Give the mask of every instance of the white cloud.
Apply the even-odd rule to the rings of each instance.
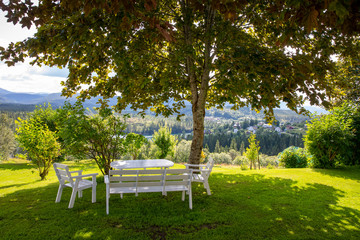
[[[61,92],[62,87],[60,84],[61,81],[65,81],[66,78],[57,76],[57,74],[45,74],[46,72],[50,73],[51,68],[44,68],[43,72],[41,67],[33,66],[27,63],[21,63],[13,67],[8,67],[4,64],[0,64],[0,88],[15,92],[31,92],[35,93],[44,92],[50,93]]]
[[[69,71],[65,69],[52,68],[44,66],[43,67],[33,66],[29,64],[29,60],[24,63],[19,63],[12,67],[7,67],[7,65],[2,62],[0,64],[0,88],[15,92],[31,92],[35,93],[42,92],[52,93],[57,92],[61,92],[62,88],[60,84],[61,81],[65,81]],[[11,42],[21,41],[32,36],[36,32],[36,28],[26,29],[28,28],[23,28],[19,25],[14,25],[11,23],[7,23],[4,12],[0,12],[0,46],[6,47]]]

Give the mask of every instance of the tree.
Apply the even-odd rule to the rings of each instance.
[[[27,119],[23,119],[19,118],[16,122],[18,126],[16,130],[17,133],[16,138],[22,148],[26,150],[32,162],[37,166],[41,180],[45,180],[49,170],[55,158],[60,155],[60,145],[57,141],[57,137],[55,133],[49,130],[48,126],[38,118],[38,115],[31,114],[33,115]]]
[[[157,147],[156,156],[161,159],[162,159],[169,155],[173,157],[174,152],[174,149],[177,143],[175,136],[171,136],[171,129],[166,126],[161,126],[157,132],[154,132],[153,138],[153,142],[156,146]]]
[[[130,134],[127,134],[124,144],[126,147],[127,152],[131,154],[133,160],[137,159],[138,156],[141,150],[141,148],[143,145],[148,143],[147,139],[142,135],[137,134],[133,133],[128,133]]]
[[[221,152],[221,148],[219,140],[217,140],[215,146],[214,152],[216,153],[220,153]]]
[[[177,144],[175,153],[174,158],[175,162],[184,163],[188,162],[188,159],[190,155],[191,145],[191,141],[183,140],[182,140]]]
[[[312,104],[322,104],[328,108],[328,95],[332,94],[332,84],[324,78],[334,66],[331,56],[337,53],[341,55],[357,55],[360,45],[358,41],[359,19],[357,2],[332,0],[302,1],[233,1],[163,0],[105,1],[57,0],[41,1],[35,5],[30,1],[22,2],[11,0],[6,4],[0,2],[0,8],[7,13],[8,22],[19,23],[24,27],[37,26],[37,33],[33,37],[0,49],[1,58],[10,66],[29,57],[33,58],[32,64],[66,67],[70,70],[63,89],[64,96],[70,96],[80,91],[79,99],[83,100],[100,95],[106,99],[118,95],[117,111],[124,110],[129,104],[134,109],[144,111],[150,107],[158,114],[168,115],[178,113],[187,101],[191,102],[193,119],[193,137],[189,163],[199,163],[203,146],[205,107],[223,107],[226,102],[233,104],[234,109],[245,106],[263,111],[271,119],[274,110],[283,100],[290,109],[301,113],[305,111],[301,106],[306,98]],[[101,101],[105,107],[107,101]]]
[[[232,149],[236,151],[238,150],[237,147],[237,143],[235,138],[232,138],[230,146],[230,149]]]
[[[249,142],[249,148],[246,149],[245,156],[249,159],[250,163],[250,168],[251,170],[253,165],[254,167],[254,169],[256,169],[256,165],[255,161],[258,159],[259,155],[259,149],[260,151],[259,143],[260,142],[256,141],[256,135],[252,133],[248,140]],[[259,165],[259,170],[260,168],[260,163]]]
[[[14,132],[10,129],[11,124],[9,119],[6,114],[0,114],[0,161],[5,160],[7,160],[11,153],[15,150],[16,146],[15,140],[15,136]]]
[[[334,90],[335,93],[332,99],[339,107],[345,100],[350,101],[359,105],[360,103],[360,60],[358,59],[345,58],[339,60],[336,66],[337,75],[329,76],[330,79],[336,86]]]
[[[316,168],[333,168],[340,163],[347,165],[356,164],[357,155],[354,160],[354,154],[357,150],[358,146],[355,145],[356,130],[352,127],[353,121],[353,113],[357,114],[356,107],[353,105],[346,102],[340,107],[336,107],[331,110],[329,114],[325,115],[315,116],[311,119],[311,123],[308,124],[308,129],[305,136],[305,147],[312,156],[312,166]]]
[[[90,156],[97,164],[102,173],[105,175],[109,173],[110,164],[113,160],[117,159],[126,152],[126,147],[124,144],[126,124],[122,121],[120,117],[113,114],[110,109],[104,109],[98,113],[86,112],[82,105],[78,103],[74,105],[67,103],[63,108],[58,110],[59,136],[61,136],[63,140],[63,146],[67,153],[71,154],[79,158],[83,158],[90,155]]]
[[[241,156],[243,156],[243,155],[245,151],[244,141],[242,141],[240,147],[239,151]]]

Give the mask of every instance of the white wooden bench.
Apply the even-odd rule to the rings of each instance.
[[[117,194],[132,193],[134,193],[137,197],[138,193],[153,192],[160,192],[165,196],[167,192],[176,191],[182,191],[182,201],[185,201],[185,193],[187,192],[189,196],[189,208],[192,209],[192,202],[191,183],[192,169],[173,169],[151,170],[146,170],[110,170],[109,175],[105,175],[104,179],[106,186],[106,213],[109,214],[109,199],[111,194]]]

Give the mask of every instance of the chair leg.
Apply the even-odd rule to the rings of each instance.
[[[185,191],[183,191],[182,194],[182,201],[186,200],[185,199]]]
[[[64,187],[60,184],[59,186],[57,195],[55,203],[56,201],[56,203],[60,202],[62,194],[63,188]]]
[[[107,185],[106,190],[106,212],[107,216],[109,213],[109,196],[110,198],[109,189]]]
[[[68,208],[73,208],[76,196],[77,190],[75,187],[72,189],[72,192]]]
[[[92,203],[95,203],[96,201],[96,184],[93,184],[92,189]]]
[[[78,197],[81,198],[82,198],[82,191],[78,191]]]
[[[72,190],[72,194],[70,200],[68,208],[73,208],[77,192],[78,192],[79,180],[80,179],[76,179],[75,184],[75,185]]]
[[[209,195],[211,195],[210,187],[208,182],[206,182],[208,181],[204,182],[204,187],[206,188],[208,196]]]

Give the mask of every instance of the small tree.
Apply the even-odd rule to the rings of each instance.
[[[1,114],[0,117],[0,161],[3,160],[7,160],[10,154],[10,153],[14,151],[16,146],[15,141],[15,137],[14,133],[9,126],[10,126],[10,121],[6,115],[7,114]]]
[[[97,114],[93,114],[90,112],[86,113],[86,111],[80,103],[73,105],[67,103],[64,108],[58,110],[59,124],[59,135],[63,138],[64,147],[67,152],[81,158],[89,156],[96,162],[99,168],[104,175],[109,173],[110,163],[126,152],[124,140],[126,125],[120,118],[112,113],[110,109],[106,109]]]
[[[182,140],[177,144],[175,153],[174,158],[175,162],[187,163],[185,162],[187,162],[190,155],[191,145],[191,141],[183,140]]]
[[[231,149],[235,150],[236,152],[238,150],[236,140],[234,137],[231,141],[230,148]]]
[[[220,153],[221,152],[221,148],[219,140],[217,140],[215,146],[214,152],[216,153]]]
[[[250,163],[250,168],[251,170],[253,165],[255,170],[256,168],[255,160],[256,162],[257,158],[258,160],[260,147],[259,145],[259,141],[256,141],[256,135],[252,133],[248,140],[249,142],[249,148],[246,149],[245,156],[249,159]],[[259,165],[259,170],[260,168],[260,163]]]
[[[137,159],[138,156],[141,150],[141,148],[143,145],[148,143],[148,140],[142,135],[137,134],[133,133],[128,133],[130,134],[127,134],[124,145],[126,146],[127,152],[131,155],[133,160]]]
[[[38,168],[41,180],[45,180],[49,170],[55,158],[60,155],[60,145],[57,141],[57,138],[54,132],[50,131],[47,125],[37,119],[39,118],[32,117],[27,120],[19,119],[16,123],[18,124],[18,128],[16,130],[18,134],[16,137],[21,147],[27,151],[29,156],[31,160]]]
[[[174,135],[173,137],[171,134],[171,129],[165,126],[162,126],[158,131],[154,133],[153,138],[153,142],[156,146],[157,148],[156,155],[159,159],[164,158],[169,155],[173,156],[175,147],[177,142]]]

